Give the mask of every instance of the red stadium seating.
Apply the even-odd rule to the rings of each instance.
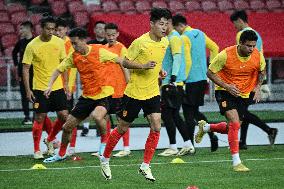
[[[66,3],[63,1],[54,1],[51,5],[51,9],[53,13],[55,16],[59,16],[67,12]]]
[[[10,47],[5,49],[4,52],[5,56],[11,57],[12,56],[12,52],[14,48],[14,46],[12,46]]]
[[[175,0],[171,1],[169,1],[168,6],[169,4],[169,8],[172,12],[176,13],[174,12],[180,12],[185,10],[184,4],[182,2]]]
[[[6,11],[6,7],[3,1],[0,1],[0,9],[1,11],[4,10]]]
[[[234,3],[235,9],[249,9],[250,7],[247,1],[243,0],[235,0]]]
[[[0,11],[0,22],[9,22],[10,20],[8,13],[5,11]]]
[[[85,26],[87,26],[85,25],[89,22],[89,18],[88,13],[87,11],[82,11],[78,12],[75,12],[73,15],[75,24],[80,27]]]
[[[214,1],[206,0],[204,1],[201,2],[201,3],[203,11],[207,12],[212,11],[217,11],[218,9],[216,3]]]
[[[144,14],[150,13],[149,12],[151,8],[151,6],[149,2],[148,1],[138,0],[135,5],[136,5],[136,8],[137,12]]]
[[[87,10],[90,14],[94,12],[102,12],[103,11],[101,5],[99,4],[100,5],[96,4],[88,4],[87,6]]]
[[[43,17],[39,14],[33,14],[31,15],[30,16],[30,21],[35,25],[39,23],[41,18]]]
[[[31,0],[31,3],[34,4],[38,5],[42,4],[45,0]]]
[[[86,7],[84,5],[81,1],[73,1],[69,3],[68,4],[68,9],[71,14],[73,14],[75,12],[82,11],[86,11]]]
[[[185,4],[185,8],[186,6],[187,11],[191,12],[194,11],[198,11],[202,10],[202,8],[198,0],[190,0],[192,1],[187,1]]]
[[[12,14],[11,15],[11,22],[15,25],[17,25],[21,23],[22,22],[27,20],[27,16],[26,12],[16,12]]]
[[[220,11],[225,11],[234,9],[234,7],[231,1],[229,0],[221,0],[223,1],[218,1],[217,3]]]
[[[281,2],[277,0],[267,0],[266,2],[266,6],[268,10],[280,9],[281,7]]]
[[[168,7],[167,3],[165,1],[161,0],[156,0],[158,1],[153,1],[152,3],[152,7],[166,8]]]
[[[23,5],[19,4],[15,4],[17,3],[13,4],[10,4],[7,6],[6,7],[9,13],[11,14],[15,12],[26,12],[26,9]]]
[[[106,13],[112,13],[119,12],[119,9],[116,3],[117,2],[111,1],[105,1],[107,2],[103,2],[102,5],[103,11]]]
[[[38,35],[40,35],[42,29],[40,25],[41,24],[37,24],[34,28],[35,28],[35,33],[36,37]]]
[[[263,1],[261,0],[251,0],[250,3],[250,8],[253,10],[260,10],[264,9],[265,5]]]
[[[18,39],[18,36],[15,34],[7,34],[1,37],[1,41],[3,48],[6,48],[14,46]]]
[[[0,36],[2,36],[9,33],[14,33],[15,32],[15,28],[14,28],[13,24],[9,23],[0,23]]]
[[[133,2],[129,0],[125,0],[127,1],[123,1],[119,2],[120,11],[123,13],[132,12],[134,12],[135,14],[136,10]]]

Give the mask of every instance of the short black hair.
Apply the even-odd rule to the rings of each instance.
[[[240,36],[240,41],[241,43],[245,43],[247,41],[257,41],[258,39],[258,37],[255,31],[251,30],[246,30],[242,32]]]
[[[97,26],[99,24],[106,24],[104,21],[100,20],[98,21],[96,21],[94,26]]]
[[[56,19],[52,16],[46,13],[44,13],[40,21],[41,27],[44,28],[47,22],[48,23],[52,23],[56,24]]]
[[[62,18],[58,17],[56,20],[56,27],[61,27],[59,26],[63,27],[67,27],[68,25],[66,21],[67,20],[65,20]]]
[[[150,16],[150,21],[155,22],[161,19],[162,18],[170,19],[172,18],[172,14],[171,13],[168,9],[164,8],[159,8],[155,7],[151,9]]]
[[[176,26],[180,24],[180,23],[186,25],[187,25],[187,21],[186,17],[182,16],[184,15],[178,14],[174,16],[173,15],[172,22],[173,26]]]
[[[230,18],[231,22],[237,21],[239,18],[245,22],[246,24],[248,21],[248,17],[246,12],[244,11],[246,10],[236,10],[238,11],[234,11],[231,15]]]
[[[25,21],[21,23],[20,26],[29,27],[31,29],[33,29],[33,25],[32,22],[28,21]]]
[[[68,36],[71,37],[77,37],[81,39],[86,39],[88,35],[86,30],[82,28],[76,27],[77,28],[73,28],[69,33]]]
[[[114,23],[107,23],[105,26],[105,30],[110,29],[114,29],[118,31],[118,26]]]

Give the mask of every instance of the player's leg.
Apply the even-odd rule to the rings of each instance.
[[[246,150],[247,148],[246,140],[247,136],[248,126],[249,128],[249,123],[246,119],[246,116],[245,116],[243,121],[241,125],[240,132],[240,137],[239,148],[242,149]]]

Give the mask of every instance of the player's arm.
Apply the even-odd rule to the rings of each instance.
[[[191,68],[192,64],[191,51],[191,43],[189,39],[189,38],[184,35],[181,35],[181,38],[184,44],[184,48],[185,54],[184,53],[185,58],[185,62],[186,64],[185,68],[186,78],[188,78]]]
[[[256,86],[254,90],[255,94],[253,100],[257,101],[256,102],[256,103],[260,101],[261,97],[260,91],[261,89],[262,84],[266,77],[266,64],[265,59],[262,52],[261,54],[260,52],[260,69],[258,75],[258,81]]]
[[[171,76],[170,82],[173,83],[176,81],[176,78],[178,74],[180,68],[182,57],[182,39],[177,36],[175,36],[171,38],[169,42],[171,48],[171,52],[173,57],[173,64]]]
[[[130,73],[128,69],[124,67],[120,64],[121,68],[123,71],[126,82],[127,84],[129,81],[130,77]],[[121,51],[120,57],[121,56],[122,57],[126,57],[127,55],[127,50],[124,46]]]
[[[29,72],[33,59],[33,52],[32,48],[28,45],[27,46],[24,53],[23,60],[23,72],[22,70],[23,80],[24,84],[27,97],[27,98],[30,102],[34,102],[35,98],[32,91],[30,87],[30,81],[29,83],[30,77],[30,72]]]
[[[207,36],[205,34],[205,38],[206,48],[208,48],[210,52],[210,61],[211,61],[215,58],[219,51],[219,46],[211,39]]]
[[[209,68],[207,72],[207,77],[211,80],[216,84],[221,87],[225,89],[231,94],[236,97],[240,95],[240,91],[233,85],[225,83],[217,74],[218,72],[222,70],[225,65],[227,57],[226,53],[227,52],[223,51],[215,57],[211,62],[209,66]]]
[[[52,87],[57,78],[63,73],[67,71],[68,69],[73,68],[75,67],[73,63],[73,60],[71,56],[69,56],[60,63],[57,68],[53,73],[51,77],[49,82],[48,87],[44,92],[44,95],[48,98],[52,90]],[[67,89],[68,87],[68,82],[67,84]]]

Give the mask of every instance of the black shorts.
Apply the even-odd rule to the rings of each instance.
[[[122,106],[123,98],[110,98],[109,101],[109,109],[108,114],[118,114],[121,110]]]
[[[203,106],[204,104],[204,98],[207,85],[207,81],[205,80],[203,80],[201,81],[189,83],[186,83],[185,94],[183,100],[183,104],[185,104],[191,106]]]
[[[165,85],[162,87],[161,102],[161,108],[167,108],[180,109],[181,105],[183,101],[184,91],[182,86]]]
[[[50,94],[49,98],[46,98],[44,95],[44,91],[36,90],[33,91],[33,93],[35,97],[35,101],[33,105],[34,111],[37,113],[46,113],[50,111],[58,111],[67,110],[67,100],[66,95],[64,89],[58,89],[60,90],[52,91]]]
[[[219,106],[220,112],[223,116],[225,113],[225,112],[233,109],[236,109],[239,115],[239,119],[242,120],[243,120],[244,114],[246,113],[249,103],[250,99],[249,98],[245,99],[247,98],[236,97],[232,95],[228,92],[223,90],[216,90],[215,93],[216,100]]]
[[[67,108],[70,113],[72,109],[73,109],[74,103],[74,98],[72,93],[71,98],[70,100],[67,100]]]
[[[96,100],[91,99],[89,98],[85,98],[81,96],[78,100],[78,101],[72,110],[70,114],[75,117],[82,120],[88,117],[93,110],[98,106],[102,106],[106,108],[107,112],[109,108],[109,97],[104,98]]]
[[[125,95],[124,95],[123,99],[122,108],[120,112],[118,114],[119,117],[123,120],[130,123],[134,121],[137,118],[140,111],[142,109],[145,117],[153,113],[159,113],[161,112],[160,103],[160,96],[156,96],[146,100],[142,100],[134,99]]]

